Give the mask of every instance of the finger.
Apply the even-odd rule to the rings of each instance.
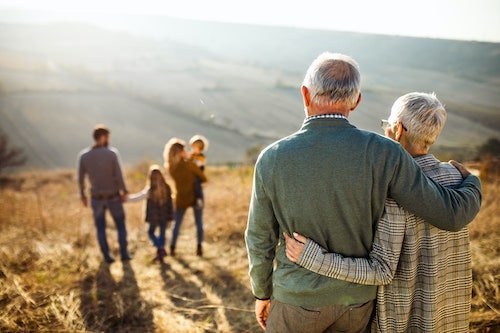
[[[471,174],[469,170],[462,164],[456,161],[452,160],[450,160],[449,163],[455,167],[455,168],[463,175],[461,176],[465,178]]]
[[[264,331],[266,328],[266,321],[264,317],[264,315],[260,314],[256,316],[256,318],[259,324]]]
[[[286,252],[286,254],[289,260],[295,263],[297,262],[298,258],[297,254],[296,253],[293,249],[288,249]]]
[[[300,234],[294,232],[293,235],[294,238],[299,242],[303,244],[305,244],[307,240],[307,238]]]
[[[266,330],[266,323],[263,319],[259,318],[258,317],[258,322],[260,326],[263,330]]]

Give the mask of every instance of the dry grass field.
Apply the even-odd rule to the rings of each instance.
[[[195,229],[190,211],[186,215],[175,258],[168,256],[163,264],[150,262],[155,252],[147,237],[141,203],[126,204],[130,251],[135,256],[131,262],[103,264],[98,248],[90,209],[82,207],[78,197],[74,171],[31,172],[0,178],[0,332],[261,332],[253,316],[253,303],[247,273],[247,260],[243,237],[251,188],[251,168],[212,167],[208,169],[209,182],[205,188],[207,200],[204,214],[206,235],[203,259],[195,256]],[[499,175],[483,181],[484,191],[483,207],[477,218],[470,226],[472,243],[474,288],[472,301],[471,332],[500,332],[500,226],[498,200],[500,189]],[[138,191],[144,186],[147,167],[145,163],[127,171],[127,182],[131,191]],[[108,219],[108,242],[118,258],[116,235],[112,222]]]

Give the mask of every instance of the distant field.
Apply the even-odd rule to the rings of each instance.
[[[188,140],[193,134],[202,133],[212,142],[207,157],[213,164],[231,164],[244,162],[248,151],[267,144],[298,129],[304,117],[300,87],[306,69],[315,56],[326,50],[346,53],[355,57],[361,66],[363,100],[358,109],[351,114],[350,121],[358,127],[380,133],[380,119],[387,117],[392,102],[401,95],[410,91],[435,91],[448,110],[448,122],[435,147],[462,153],[454,159],[466,160],[474,157],[476,148],[492,137],[500,137],[500,44],[421,39],[267,27],[256,27],[165,19],[160,20],[150,19],[146,26],[155,28],[156,34],[134,27],[120,27],[115,30],[90,25],[65,23],[43,24],[0,24],[0,132],[6,133],[14,144],[23,148],[30,159],[24,169],[37,168],[51,169],[73,167],[78,151],[91,143],[90,131],[96,123],[106,123],[112,130],[112,144],[119,148],[125,165],[132,165],[146,159],[160,162],[163,145],[169,138],[176,136]]]

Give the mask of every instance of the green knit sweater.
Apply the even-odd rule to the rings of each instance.
[[[287,260],[282,232],[297,232],[314,240],[329,251],[353,257],[367,256],[371,248],[375,224],[382,215],[386,196],[392,197],[405,208],[440,228],[448,230],[458,230],[471,221],[479,210],[481,202],[480,182],[476,176],[469,176],[458,191],[445,189],[425,176],[412,158],[398,143],[374,133],[357,129],[344,119],[308,119],[299,131],[269,146],[261,153],[255,167],[253,188],[247,228],[245,234],[249,259],[252,288],[255,297],[263,299],[272,296],[284,303],[305,306],[342,305],[359,304],[375,299],[377,287],[355,284],[318,275]]]

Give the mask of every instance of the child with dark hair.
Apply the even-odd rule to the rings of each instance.
[[[138,201],[147,197],[145,213],[145,222],[149,223],[148,235],[157,250],[156,255],[153,260],[163,262],[163,258],[167,255],[165,248],[166,238],[166,230],[169,224],[173,219],[173,211],[172,192],[170,187],[166,181],[158,165],[152,165],[149,170],[148,183],[143,191],[129,196],[128,201]],[[156,229],[159,229],[159,235],[155,235]]]

